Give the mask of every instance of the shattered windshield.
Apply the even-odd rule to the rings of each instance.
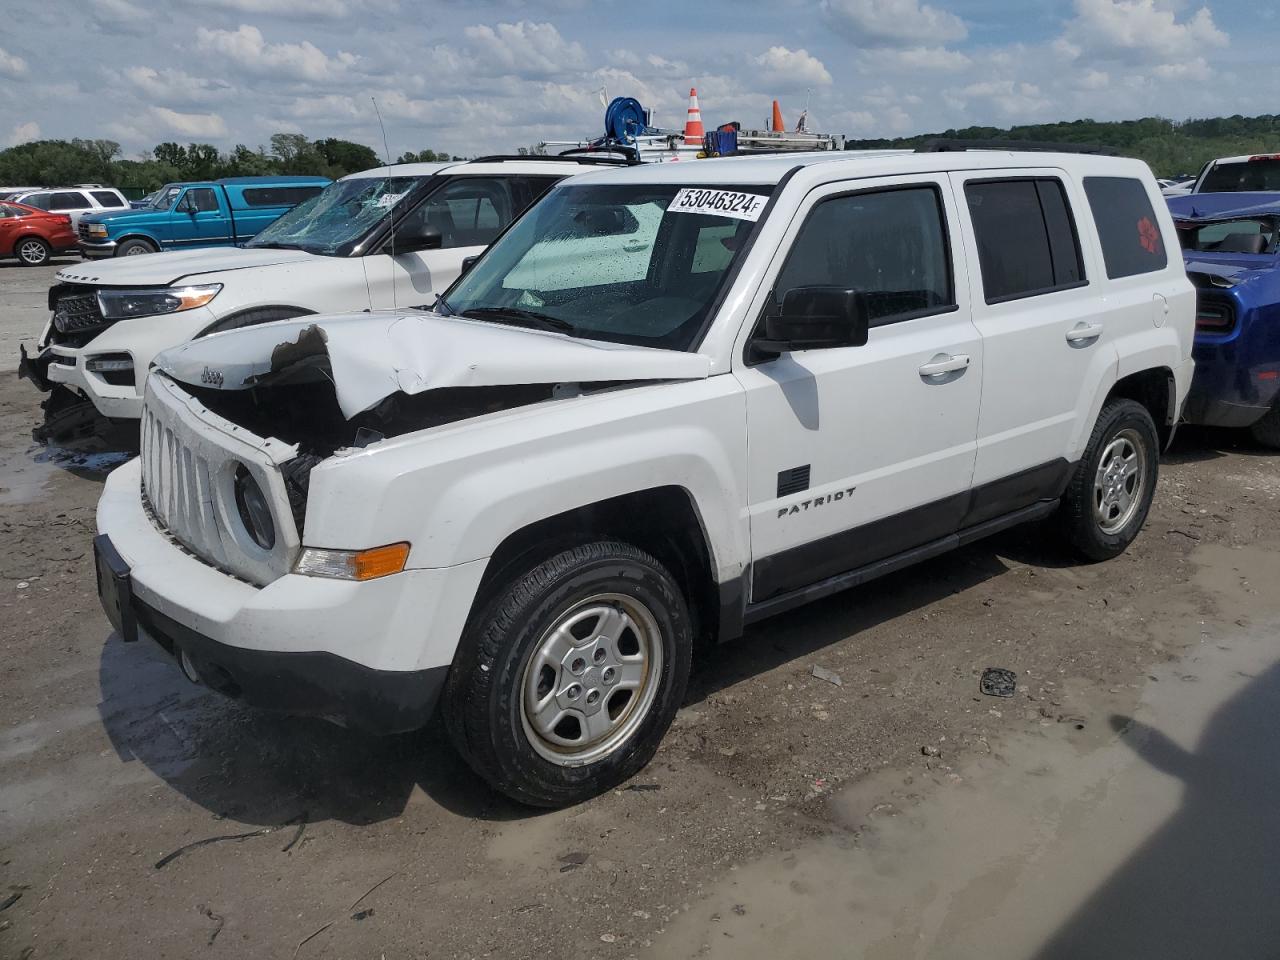
[[[490,321],[564,332],[578,337],[679,350],[692,350],[725,277],[763,211],[770,187],[685,188],[675,185],[630,184],[569,186],[557,188],[518,221],[448,293],[439,307],[444,312]]]
[[[1182,248],[1187,251],[1202,252],[1261,254],[1274,254],[1280,246],[1280,216],[1263,216],[1232,219],[1201,224],[1184,222],[1177,224]]]
[[[321,255],[344,256],[376,225],[389,216],[391,211],[418,186],[428,180],[430,176],[398,177],[361,177],[336,181],[319,193],[294,207],[247,243],[246,247],[298,249]]]

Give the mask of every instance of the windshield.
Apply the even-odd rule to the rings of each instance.
[[[762,212],[770,187],[687,188],[671,185],[628,184],[560,187],[519,220],[447,294],[441,310],[481,319],[556,330],[586,338],[687,351],[693,348],[722,282]]]
[[[1177,224],[1182,248],[1187,251],[1202,252],[1265,254],[1274,254],[1280,245],[1280,216],[1264,216],[1231,219],[1204,224],[1182,223]]]
[[[1202,193],[1216,192],[1267,191],[1280,191],[1280,157],[1265,157],[1242,162],[1220,163],[1214,165],[1205,175],[1198,191]]]
[[[182,190],[180,185],[167,185],[151,195],[151,199],[146,209],[167,211],[173,206]]]
[[[299,204],[262,231],[245,246],[251,247],[280,247],[304,250],[315,254],[344,256],[376,225],[388,217],[393,209],[429,176],[381,178],[362,177],[334,182],[318,194]]]

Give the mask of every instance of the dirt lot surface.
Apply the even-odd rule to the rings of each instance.
[[[700,659],[686,704],[652,765],[624,788],[565,812],[535,813],[496,797],[455,758],[438,730],[378,740],[314,721],[255,713],[187,682],[155,646],[114,637],[96,602],[91,544],[100,481],[118,457],[77,458],[28,443],[37,397],[29,384],[0,372],[0,950],[7,958],[363,958],[793,956],[1034,956],[1141,956],[1128,950],[1072,952],[1092,898],[1108,899],[1157,832],[1173,830],[1175,857],[1141,862],[1160,891],[1179,869],[1212,887],[1233,874],[1256,896],[1196,911],[1190,886],[1145,902],[1257,938],[1270,934],[1271,954],[1224,948],[1221,957],[1274,956],[1277,895],[1262,880],[1277,851],[1274,806],[1280,757],[1273,731],[1280,646],[1280,458],[1232,434],[1185,431],[1165,463],[1148,528],[1127,555],[1104,565],[1079,566],[1039,526],[1012,532],[774,620]],[[978,694],[979,673],[991,665],[1018,672],[1017,695],[999,700]],[[1263,827],[1261,835],[1213,834],[1213,822]],[[1237,745],[1229,765],[1210,751],[1218,742]],[[1244,699],[1251,677],[1273,698]],[[814,676],[815,665],[839,675],[840,686]]]
[[[24,267],[14,260],[0,260],[0,371],[17,370],[20,344],[25,344],[30,351],[49,316],[47,293],[56,272],[66,266],[81,262],[78,256],[54,257],[48,266],[40,267]]]

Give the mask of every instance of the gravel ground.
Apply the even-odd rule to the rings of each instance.
[[[1105,565],[1079,566],[1038,526],[1009,533],[757,626],[741,643],[711,651],[698,665],[686,704],[652,765],[626,787],[566,812],[531,812],[492,794],[451,752],[438,729],[378,740],[315,721],[259,714],[192,685],[150,644],[123,645],[96,605],[91,547],[95,503],[104,474],[120,457],[78,457],[29,445],[38,395],[7,371],[0,379],[0,783],[0,957],[372,957],[399,958],[671,956],[706,952],[688,918],[709,912],[712,892],[736,871],[842,832],[841,797],[874,774],[926,775],[938,766],[921,745],[946,744],[945,762],[960,764],[1049,719],[1106,739],[1108,714],[1134,707],[1152,665],[1176,660],[1207,621],[1226,624],[1280,613],[1280,599],[1266,591],[1245,614],[1233,592],[1196,573],[1235,546],[1280,555],[1280,459],[1235,434],[1185,431],[1163,465],[1155,507],[1144,534],[1126,555]],[[993,664],[1019,672],[1021,699],[998,702],[977,695],[978,675]],[[34,298],[38,271],[0,270],[0,303]],[[812,675],[815,665],[840,675],[840,687]],[[3,328],[5,363],[13,329]]]

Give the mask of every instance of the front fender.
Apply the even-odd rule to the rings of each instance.
[[[355,548],[406,540],[413,544],[408,565],[415,568],[447,567],[489,557],[506,537],[540,520],[608,499],[661,487],[677,486],[688,493],[700,518],[717,579],[723,582],[742,573],[748,554],[745,489],[745,402],[734,378],[719,376],[704,380],[633,387],[587,397],[560,399],[399,437],[322,463],[311,473],[304,539],[308,546]]]

